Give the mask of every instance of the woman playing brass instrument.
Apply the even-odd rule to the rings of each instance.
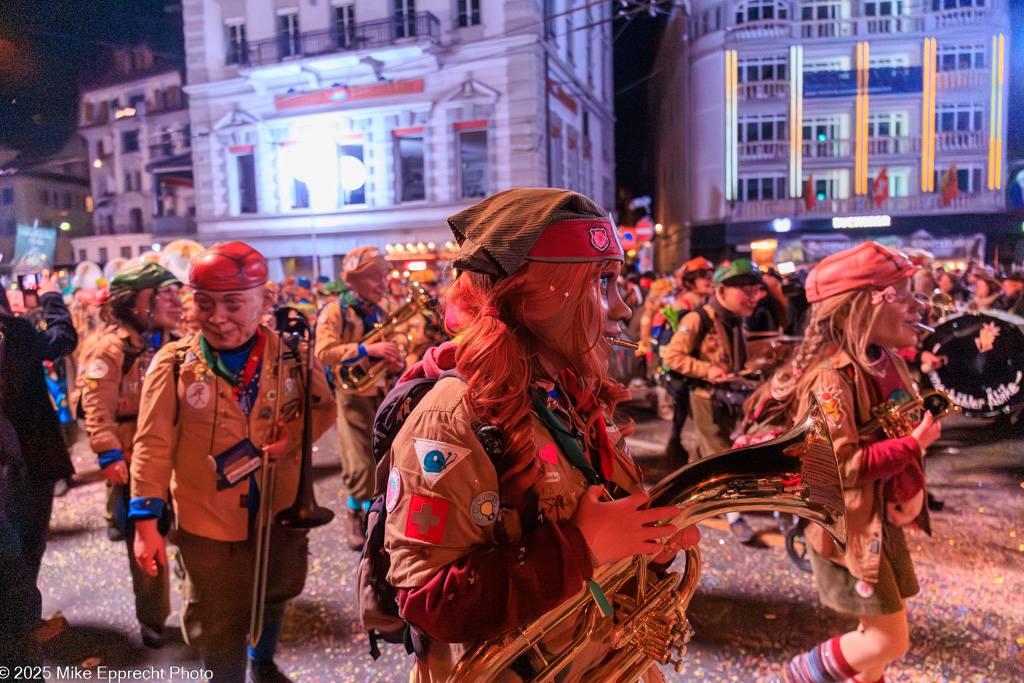
[[[809,554],[822,602],[829,607],[859,617],[859,629],[826,641],[789,661],[781,671],[761,679],[790,683],[837,683],[841,681],[882,682],[885,667],[905,654],[909,645],[905,600],[919,591],[901,525],[915,523],[929,531],[922,465],[924,452],[940,435],[940,425],[926,412],[910,433],[896,438],[859,435],[858,430],[883,411],[915,399],[917,390],[895,350],[914,345],[921,304],[910,293],[909,278],[917,268],[902,255],[870,241],[826,258],[810,272],[807,282],[808,299],[813,305],[806,336],[788,363],[747,404],[749,418],[763,423],[767,414],[801,415],[809,391],[813,391],[824,408],[844,481],[849,541],[847,554],[841,556],[831,539],[814,526],[807,528]]]
[[[624,448],[624,434],[610,417],[615,404],[629,394],[605,374],[619,322],[630,314],[615,285],[624,257],[614,227],[601,209],[584,196],[564,190],[534,189],[501,192],[448,219],[461,251],[452,263],[461,273],[446,295],[446,323],[463,335],[452,360],[450,352],[429,354],[422,365],[409,370],[428,374],[454,368],[461,377],[443,376],[408,416],[380,467],[387,473],[385,546],[392,560],[388,579],[397,589],[401,613],[430,643],[417,651],[414,681],[444,681],[468,646],[525,625],[581,591],[599,564],[639,554],[652,554],[664,567],[679,549],[694,545],[699,537],[693,526],[678,532],[671,525],[655,528],[646,525],[676,517],[676,508],[639,509],[647,502],[638,470]],[[608,650],[600,641],[572,661],[566,679],[575,681]],[[542,638],[540,648],[556,649],[561,632]]]

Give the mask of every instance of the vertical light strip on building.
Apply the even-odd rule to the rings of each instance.
[[[725,57],[725,153],[725,201],[736,200],[734,179],[737,161],[737,121],[736,112],[737,50],[725,50]]]
[[[990,109],[990,129],[988,159],[987,186],[989,190],[995,190],[995,170],[997,127],[996,121],[998,80],[999,65],[998,60],[998,48],[999,36],[993,35],[992,40]]]
[[[1004,84],[1004,35],[1000,33],[999,38],[998,63],[998,84],[996,126],[997,130],[995,164],[995,189],[1001,189],[1001,173],[1002,175],[1001,163],[1003,151],[1003,132],[1002,127],[1003,119],[1002,115]]]
[[[925,38],[922,71],[923,76],[922,91],[922,141],[921,188],[922,192],[929,192],[934,191],[935,117],[936,105],[935,99],[936,85],[935,71],[936,63],[936,40],[932,38]]]
[[[802,57],[803,47],[798,45],[790,47],[789,65],[790,69],[790,98],[789,127],[790,152],[789,161],[789,196],[795,198],[801,197],[803,188],[802,175],[802,84],[803,80]]]
[[[869,104],[870,78],[870,43],[864,40],[863,47],[863,99],[861,128],[858,133],[858,139],[861,150],[860,158],[861,164],[861,179],[862,185],[861,194],[867,194],[869,185],[868,170],[868,138],[870,102]]]
[[[861,195],[861,184],[860,133],[863,114],[863,86],[862,82],[863,68],[863,42],[858,42],[856,46],[856,91],[855,102],[856,108],[853,137],[855,160],[854,195]]]

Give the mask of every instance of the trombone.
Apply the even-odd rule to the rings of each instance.
[[[304,332],[309,338],[305,362],[303,414],[302,455],[297,494],[292,506],[275,514],[272,510],[276,477],[276,462],[269,462],[265,449],[262,458],[261,498],[256,521],[254,574],[248,645],[255,648],[263,632],[269,561],[271,531],[275,523],[280,526],[295,529],[311,529],[329,523],[335,515],[331,510],[318,505],[313,494],[312,469],[312,380],[314,371],[314,349],[315,331],[302,315],[287,319],[287,327],[280,329],[276,371],[276,399],[270,431],[265,443],[274,436],[283,400],[285,346],[289,349],[288,354],[301,360],[298,345]]]

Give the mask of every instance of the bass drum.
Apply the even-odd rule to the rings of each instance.
[[[941,323],[922,343],[922,352],[931,352],[938,360],[932,366],[922,360],[922,371],[934,388],[946,392],[968,417],[993,417],[1014,412],[1024,404],[1024,331],[1024,319],[997,311],[987,311],[983,314],[958,316]]]

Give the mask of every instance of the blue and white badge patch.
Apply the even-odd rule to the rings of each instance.
[[[401,476],[397,467],[392,469],[389,475],[386,489],[385,504],[386,511],[391,514],[396,506],[400,496],[401,490]]]
[[[472,503],[470,512],[473,520],[477,525],[483,527],[491,524],[496,520],[499,508],[499,499],[497,493],[492,491],[487,491],[476,497]]]
[[[434,484],[452,470],[455,465],[466,457],[470,453],[470,449],[438,441],[417,438],[413,437],[413,441],[418,460],[425,480],[429,487],[433,488]]]

